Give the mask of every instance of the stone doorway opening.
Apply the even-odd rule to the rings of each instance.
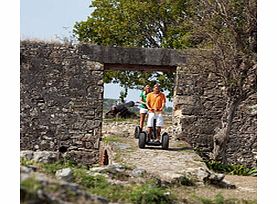
[[[108,77],[115,74],[122,76],[124,75],[130,79],[126,79],[126,87],[123,81],[117,80],[111,80],[108,88],[105,87],[108,84],[104,84],[104,93],[103,100],[104,98],[103,113],[104,118],[105,116],[105,111],[109,111],[107,109],[107,105],[110,105],[109,110],[112,105],[116,105],[120,103],[127,103],[126,108],[134,106],[131,102],[137,103],[140,99],[139,95],[143,91],[144,85],[150,85],[152,89],[155,83],[161,84],[161,90],[167,97],[166,106],[173,108],[173,94],[175,89],[176,79],[176,66],[169,66],[159,65],[155,66],[153,65],[149,65],[119,64],[104,64],[104,79],[107,72]],[[105,100],[109,98],[110,96],[113,100],[114,104],[109,103],[105,105]],[[168,87],[164,87],[163,84],[169,84],[168,80],[169,82],[173,81],[172,86]],[[132,77],[137,77],[140,79],[135,82],[131,81]],[[121,93],[126,94],[125,98],[121,98]],[[160,81],[160,77],[165,78],[164,81]],[[126,71],[132,75],[127,76]],[[134,88],[130,88],[131,83]],[[134,83],[139,83],[140,85],[138,86]],[[115,115],[111,114],[111,118]],[[136,107],[139,104],[135,104]],[[125,108],[123,111],[127,111]],[[167,89],[171,89],[170,91]],[[131,93],[129,92],[131,89]],[[128,115],[125,116],[128,117]]]

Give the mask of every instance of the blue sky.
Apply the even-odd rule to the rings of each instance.
[[[55,39],[57,35],[61,37],[65,36],[68,37],[70,36],[73,26],[76,21],[86,20],[89,15],[93,9],[89,7],[91,0],[27,0],[21,0],[20,9],[20,24],[21,38],[36,38],[44,40]]]
[[[75,22],[85,20],[91,14],[92,10],[89,6],[92,0],[25,0],[21,0],[20,9],[20,35],[21,39],[30,39],[51,40],[55,40],[60,39],[65,37],[69,39],[72,34],[72,30]],[[105,84],[104,89],[104,98],[110,98],[119,99],[120,91],[124,89],[117,84]],[[132,100],[135,101],[139,99],[140,90],[129,90],[128,95],[126,99],[128,101]],[[172,106],[172,102],[168,102],[166,106]]]

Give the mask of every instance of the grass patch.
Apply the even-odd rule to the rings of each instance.
[[[35,177],[30,177],[20,182],[20,199],[21,203],[30,203],[27,201],[38,200],[38,198],[37,191],[42,188],[42,187],[41,183],[34,178]]]
[[[145,184],[140,186],[139,186],[134,189],[133,190],[131,194],[130,200],[134,203],[137,204],[157,204],[155,203],[164,204],[170,204],[175,202],[176,199],[177,198],[173,195],[165,188],[156,187],[151,184]]]
[[[108,184],[105,188],[101,188],[98,186],[97,186],[94,188],[89,188],[88,191],[93,194],[102,196],[106,198],[112,202],[118,202],[129,203],[129,195],[131,192],[131,188],[127,186],[120,185]]]
[[[24,158],[20,158],[20,164],[24,166],[34,165],[36,162],[32,160],[29,160]]]
[[[55,174],[56,172],[57,171],[64,168],[76,168],[77,166],[74,164],[70,162],[58,162],[54,163],[49,163],[41,164],[42,171],[45,173],[50,174]],[[81,168],[81,167],[77,167],[79,168]]]
[[[255,168],[248,168],[243,165],[237,164],[225,164],[215,161],[205,161],[205,162],[209,169],[210,169],[216,172],[223,173],[227,173],[233,175],[251,176],[257,176],[257,169]]]
[[[64,161],[60,161],[52,163],[44,163],[36,162],[32,160],[22,159],[21,157],[20,163],[21,165],[26,166],[34,166],[38,168],[39,170],[40,171],[44,173],[54,175],[58,169],[59,170],[65,168],[80,168],[84,169],[87,167],[78,165],[74,162],[69,160]]]
[[[90,175],[90,172],[85,168],[72,163],[70,161],[64,162],[58,162],[50,164],[40,163],[24,159],[21,160],[21,165],[32,165],[37,167],[38,171],[48,174],[54,175],[56,171],[63,168],[70,167],[73,171],[73,182],[78,184],[84,188],[88,192],[92,194],[102,196],[106,198],[112,202],[127,203],[133,203],[148,204],[155,203],[168,204],[176,202],[176,198],[170,193],[168,188],[162,188],[156,185],[154,181],[149,181],[144,184],[139,184],[135,183],[124,185],[117,185],[109,183],[106,177],[102,175]],[[35,178],[30,178],[21,182],[21,187],[22,191],[26,192],[22,201],[28,200],[30,198],[36,198],[37,190],[43,187],[41,185]],[[53,184],[47,186],[44,190],[48,192],[52,192],[59,191],[59,185]],[[63,189],[64,193],[66,193],[68,199],[73,200],[76,196],[74,193],[67,189]],[[116,175],[116,179],[119,179],[118,176]]]
[[[185,176],[184,176],[180,178],[179,183],[184,186],[195,186],[195,183],[190,179]]]
[[[98,176],[92,176],[87,173],[87,171],[80,169],[76,170],[74,170],[74,181],[79,184],[85,187],[90,193],[102,196],[107,198],[113,201],[122,200],[126,200],[125,195],[125,187],[116,186],[114,185],[110,185],[104,176],[96,175]]]
[[[89,175],[87,170],[83,169],[74,169],[73,173],[74,179],[75,182],[87,188],[94,188],[98,187],[103,188],[107,187],[109,183],[107,181],[104,176],[93,176]]]
[[[222,194],[219,193],[213,198],[212,199],[203,197],[194,196],[195,201],[198,203],[200,202],[202,204],[255,204],[258,202],[255,200],[242,200],[234,198],[225,199]]]
[[[118,136],[106,136],[102,138],[102,141],[106,144],[113,142],[120,142],[122,138]]]
[[[110,184],[105,177],[101,175],[93,176],[89,175],[87,171],[88,170],[80,169],[74,169],[73,176],[74,174],[74,182],[78,183],[80,185],[85,187],[87,191],[93,194],[105,197],[106,198],[113,202],[116,202],[120,201],[125,202],[129,201],[128,193],[129,195],[131,191],[131,190],[128,186],[114,185]]]
[[[31,177],[26,179],[22,181],[21,180],[20,187],[26,190],[31,193],[33,193],[37,191],[38,189],[42,188],[42,186],[39,181],[38,181],[33,177]]]
[[[163,203],[167,204],[172,203],[175,199],[170,193],[168,194],[166,190],[156,186],[151,183],[140,185],[135,184],[133,185],[120,185],[110,184],[105,177],[100,175],[94,176],[89,175],[86,170],[80,169],[75,169],[73,175],[74,173],[74,181],[79,184],[85,187],[89,192],[93,194],[98,195],[105,197],[111,201],[114,202],[138,203],[143,204],[159,203],[163,204]]]

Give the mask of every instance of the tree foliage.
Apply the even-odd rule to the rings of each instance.
[[[145,85],[149,84],[152,88],[156,83],[159,83],[162,89],[162,91],[169,91],[169,92],[167,96],[171,101],[173,90],[173,80],[175,77],[175,73],[169,73],[165,74],[161,72],[153,72],[155,73],[147,72],[125,71],[106,71],[104,77],[104,82],[107,83],[119,83],[124,89],[124,95],[122,92],[122,96],[125,96],[122,100],[127,96],[128,88],[135,89],[143,89]]]
[[[93,0],[91,6],[94,10],[86,21],[77,22],[74,27],[74,33],[80,41],[96,43],[96,44],[113,46],[134,47],[149,47],[156,48],[160,47],[167,48],[185,48],[190,46],[189,33],[191,27],[184,20],[188,18],[191,14],[189,1],[185,0],[174,0],[160,2],[156,0],[145,0],[147,1],[135,0],[131,1],[127,0]]]
[[[191,15],[192,11],[190,7],[190,1],[185,0],[165,1],[149,0],[145,1],[135,0],[131,1],[127,0],[96,0],[91,2],[91,6],[94,10],[86,21],[77,22],[74,27],[74,33],[79,41],[88,42],[101,45],[113,46],[134,47],[159,48],[183,48],[192,47],[195,43],[192,39],[190,34],[191,26],[186,20]],[[124,87],[133,88],[141,88],[150,82],[151,86],[156,82],[160,83],[164,89],[169,91],[168,97],[171,98],[173,92],[174,80],[175,76],[174,73],[162,73],[156,72],[150,73],[130,71],[110,71],[105,73],[104,82],[108,83],[112,82],[117,83]]]

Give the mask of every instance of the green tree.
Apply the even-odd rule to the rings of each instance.
[[[190,47],[191,43],[189,39],[189,32],[191,29],[191,25],[187,24],[185,20],[191,15],[192,11],[188,0],[169,0],[165,1],[149,0],[144,1],[138,0],[128,1],[130,0],[93,0],[91,6],[94,10],[86,21],[77,22],[74,27],[74,33],[79,41],[90,42],[102,45],[132,47],[148,47],[157,48],[161,47],[166,48],[183,48]]]
[[[192,11],[188,0],[169,0],[165,1],[149,0],[146,1],[136,0],[131,1],[127,0],[96,0],[91,3],[93,11],[86,21],[77,22],[74,27],[74,33],[79,41],[90,42],[95,44],[112,46],[135,47],[158,48],[183,48],[192,47],[194,43],[190,38],[191,25],[186,22]],[[159,82],[164,89],[169,91],[168,98],[172,97],[175,76],[174,73],[159,73],[155,72],[151,73],[128,71],[111,71],[105,72],[104,81],[106,83],[114,82],[115,83],[120,83],[122,87],[128,86],[128,88],[141,88],[151,80],[150,83]]]
[[[124,71],[106,71],[104,77],[104,82],[107,83],[120,83],[120,86],[124,88],[125,92],[124,92],[126,96],[124,98],[127,96],[128,88],[134,89],[138,89],[142,90],[146,84],[150,85],[153,88],[154,84],[158,83],[162,86],[162,91],[164,91],[168,90],[169,92],[167,96],[171,101],[173,90],[173,80],[175,77],[175,73],[167,73],[167,75],[161,72],[153,72],[155,73],[147,72],[146,72]]]

